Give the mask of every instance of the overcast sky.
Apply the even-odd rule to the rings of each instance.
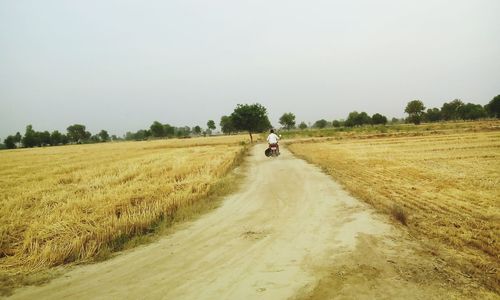
[[[258,102],[267,107],[272,121],[275,126],[280,115],[289,111],[295,113],[298,121],[313,122],[321,117],[329,120],[343,118],[352,110],[402,117],[405,105],[411,99],[421,99],[427,107],[441,106],[443,102],[458,98],[466,102],[485,104],[500,92],[500,0],[394,0],[296,1],[292,0],[204,1],[185,0],[147,1],[101,0],[53,1],[0,0],[0,138],[24,129],[27,124],[32,124],[36,130],[64,130],[70,124],[81,123],[94,133],[103,128],[115,135],[148,127],[155,120],[173,125],[206,126],[207,119],[214,119],[218,125],[221,116],[232,112],[236,104]]]

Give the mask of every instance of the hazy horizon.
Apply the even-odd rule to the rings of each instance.
[[[219,128],[220,117],[231,113],[238,103],[260,103],[267,107],[272,124],[278,126],[278,118],[285,112],[294,112],[298,123],[345,118],[351,110],[381,113],[389,117],[403,117],[405,104],[412,99],[421,99],[427,107],[441,107],[442,103],[456,98],[484,105],[500,92],[500,19],[496,16],[500,8],[500,0],[388,1],[222,1],[66,1],[5,1],[0,2],[0,140],[18,131],[24,133],[25,125],[32,124],[37,131],[65,130],[70,124],[84,124],[93,134],[102,129],[117,135],[146,128],[155,120],[177,126],[205,126],[208,120],[213,119]]]

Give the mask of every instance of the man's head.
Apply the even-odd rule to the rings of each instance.
[[[272,129],[271,128],[270,133],[274,133],[274,129]]]

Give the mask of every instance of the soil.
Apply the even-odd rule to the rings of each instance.
[[[404,226],[393,221],[389,216],[378,214],[368,205],[352,197],[318,168],[295,157],[283,147],[278,158],[269,158],[264,155],[265,145],[256,145],[247,160],[245,169],[248,173],[239,191],[227,197],[221,206],[200,218],[181,226],[178,230],[154,243],[133,249],[104,262],[73,268],[63,275],[42,286],[24,287],[15,291],[11,299],[268,299],[440,299],[461,298],[466,299],[496,297],[482,290],[460,274],[447,269],[446,265],[427,251],[407,233]]]

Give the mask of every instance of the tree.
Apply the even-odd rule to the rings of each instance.
[[[67,135],[63,134],[61,136],[61,142],[63,145],[67,145],[69,143],[69,139]]]
[[[262,132],[272,127],[267,114],[267,109],[260,104],[256,103],[251,105],[247,104],[238,104],[237,106],[231,115],[231,119],[234,127],[236,130],[247,131],[250,136],[251,142],[253,142],[253,138],[252,133],[258,132]]]
[[[197,127],[196,125],[193,129],[193,131],[196,135],[200,135],[202,130],[201,131],[201,127],[197,125]]]
[[[5,147],[8,149],[15,149],[16,147],[15,138],[16,140],[15,136],[9,135],[4,141]]]
[[[370,116],[365,112],[358,113],[357,111],[352,111],[354,112],[349,113],[348,117],[345,122],[345,126],[350,127],[359,126],[367,124],[371,124],[372,121]]]
[[[22,140],[22,134],[21,136],[20,131],[19,133],[18,131],[14,137],[14,141],[16,144],[17,147],[21,142]]]
[[[280,124],[288,130],[289,130],[295,127],[296,122],[295,121],[295,116],[293,113],[289,112],[290,113],[285,113],[280,117],[279,122]]]
[[[496,95],[486,106],[485,104],[485,108],[488,113],[490,117],[499,118],[500,118],[500,95]]]
[[[427,121],[432,122],[436,122],[441,120],[442,119],[442,115],[440,109],[438,108],[431,108],[433,109],[428,109],[424,116],[422,117]]]
[[[408,115],[408,120],[416,125],[420,124],[421,122],[425,107],[422,101],[418,100],[413,100],[408,103],[405,109],[405,114],[406,112],[409,116]]]
[[[33,147],[39,144],[39,140],[37,135],[35,131],[33,129],[32,125],[28,125],[26,128],[26,130],[23,138],[22,139],[22,145],[23,143],[24,147],[29,147],[27,148]]]
[[[326,127],[328,123],[325,119],[320,119],[322,120],[317,120],[313,125],[313,127],[317,128],[322,129]]]
[[[39,146],[43,146],[50,145],[51,143],[51,136],[50,132],[46,131],[42,131],[44,132],[39,132],[37,133],[39,138]]]
[[[178,138],[189,137],[191,131],[190,127],[186,126],[184,127],[175,128],[175,134]]]
[[[468,120],[476,120],[478,119],[487,117],[487,112],[484,108],[484,107],[478,104],[468,103],[460,107],[459,106],[459,111],[458,111],[461,118],[461,119]]]
[[[235,131],[235,129],[232,121],[230,116],[222,116],[219,124],[221,128],[221,131],[225,134],[230,134]]]
[[[341,122],[338,120],[333,120],[332,123],[332,127],[336,127],[335,128],[341,127]]]
[[[163,126],[159,121],[154,121],[152,125],[150,126],[150,130],[153,137],[161,137],[165,136],[164,124]]]
[[[209,120],[207,123],[207,128],[210,130],[215,130],[216,128],[215,122],[213,120]]]
[[[105,130],[101,130],[98,135],[99,135],[101,141],[106,142],[110,140],[110,138],[108,132]]]
[[[175,134],[175,128],[172,126],[168,124],[165,124],[163,125],[164,129],[164,135],[167,137],[173,137]]]
[[[306,123],[305,122],[301,122],[298,127],[300,128],[298,129],[304,130],[308,127]]]
[[[444,103],[441,109],[442,118],[445,120],[456,120],[460,118],[460,112],[461,108],[464,104],[461,100],[457,99],[454,100],[448,103]]]
[[[60,145],[58,144],[62,143],[62,134],[58,131],[56,130],[52,132],[50,136],[50,144],[53,146]]]
[[[375,113],[371,118],[372,124],[376,125],[380,125],[380,124],[384,125],[388,123],[387,117],[384,116],[378,113]]]
[[[81,142],[85,140],[88,140],[91,136],[90,132],[86,131],[86,126],[79,124],[75,124],[70,126],[67,128],[67,135],[70,140],[71,141],[77,143]]]

